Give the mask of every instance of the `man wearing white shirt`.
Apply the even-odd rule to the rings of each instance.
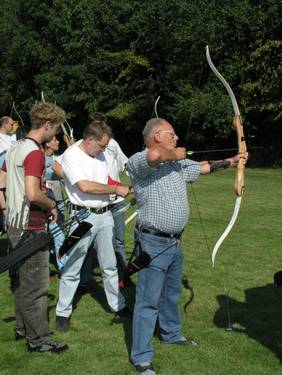
[[[111,209],[114,219],[114,228],[115,250],[117,261],[117,265],[119,277],[119,280],[123,280],[124,274],[126,267],[126,259],[124,238],[125,234],[125,214],[121,211],[125,206],[123,197],[119,196],[112,196]],[[104,152],[107,164],[109,175],[113,180],[120,182],[119,174],[124,171],[128,159],[121,149],[118,143],[115,139],[111,138]],[[92,270],[95,263],[95,253],[93,248],[92,251],[89,251],[86,258],[81,271],[81,281],[79,286],[83,289],[88,290],[89,286],[91,288],[91,283],[93,275]],[[100,112],[96,112],[91,115],[91,120],[96,121],[102,121],[106,122],[107,120],[106,116]],[[129,281],[127,281],[125,285],[128,285]]]
[[[117,259],[117,264],[120,281],[123,279],[124,273],[126,267],[125,246],[124,242],[125,222],[124,213],[120,212],[125,206],[123,197],[117,196],[115,200],[111,204],[111,210],[114,217],[115,250]],[[107,147],[104,153],[107,163],[107,165],[110,177],[115,180],[120,182],[119,173],[124,171],[128,159],[121,149],[117,141],[111,138]],[[116,216],[115,213],[119,213]]]
[[[6,153],[7,151],[11,146],[13,142],[16,142],[16,137],[14,134],[10,134],[12,130],[12,127],[14,122],[12,118],[7,116],[3,116],[0,120],[0,168],[1,168],[5,159]],[[0,236],[4,228],[4,221],[5,221],[3,212],[1,208],[0,209]],[[0,205],[1,207],[5,207],[5,199],[4,197],[5,189],[1,189],[0,194]],[[3,181],[3,184],[5,184],[5,181]]]
[[[5,158],[6,151],[11,147],[12,143],[16,141],[16,137],[15,134],[10,134],[12,130],[13,123],[14,123],[13,119],[7,116],[3,116],[0,120],[0,168],[1,168]]]
[[[106,297],[111,311],[119,312],[125,308],[125,300],[118,287],[118,276],[113,241],[114,222],[110,208],[110,194],[125,197],[129,192],[129,188],[123,184],[113,185],[108,185],[109,174],[105,157],[103,153],[107,146],[112,135],[111,130],[104,121],[94,121],[84,129],[82,142],[78,142],[67,149],[62,157],[62,166],[64,174],[66,191],[71,202],[78,207],[87,207],[91,209],[91,213],[85,220],[93,226],[75,245],[66,255],[65,265],[62,271],[59,290],[59,299],[56,310],[56,329],[66,332],[69,328],[69,321],[72,311],[73,298],[80,280],[80,270],[88,250],[92,242],[97,252],[99,264],[101,269]]]

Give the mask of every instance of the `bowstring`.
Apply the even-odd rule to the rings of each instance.
[[[210,248],[208,242],[207,237],[202,218],[199,207],[198,201],[196,195],[196,194],[193,188],[192,183],[190,183],[192,193],[200,223],[201,228],[203,236],[204,236],[205,242],[208,252],[209,254],[210,252]],[[191,294],[190,297],[183,307],[185,313],[187,313],[188,306],[190,305],[194,298],[194,293],[193,286],[190,285],[189,280],[187,277],[182,281],[185,288],[189,290]],[[191,130],[193,119],[192,111],[191,110],[190,114],[187,128],[185,136],[185,146],[188,139],[189,134]],[[203,71],[203,60],[202,62],[199,77],[196,87],[198,89],[200,85]]]

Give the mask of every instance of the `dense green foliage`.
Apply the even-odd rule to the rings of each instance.
[[[154,364],[158,375],[206,375],[212,373],[219,375],[281,375],[282,350],[281,341],[282,323],[281,316],[282,287],[278,288],[273,286],[273,274],[282,269],[281,252],[282,235],[281,196],[281,171],[277,169],[248,169],[246,173],[246,187],[238,219],[233,229],[219,250],[214,269],[210,265],[210,257],[211,249],[227,225],[234,207],[235,197],[231,194],[234,171],[230,170],[220,173],[202,177],[192,187],[198,202],[197,206],[194,195],[189,187],[191,214],[190,221],[183,235],[183,240],[185,252],[183,278],[184,288],[180,305],[184,332],[200,343],[197,349],[164,345],[160,343],[156,335],[153,340],[155,353]],[[70,331],[64,334],[55,331],[54,338],[69,345],[71,349],[61,355],[28,353],[23,341],[14,342],[14,310],[12,294],[9,289],[8,272],[0,274],[0,375],[7,375],[78,375],[137,375],[129,361],[129,354],[131,339],[131,322],[114,317],[108,310],[102,284],[97,284],[93,293],[83,296],[78,302],[72,316]],[[50,281],[49,315],[50,319],[50,327],[54,329],[55,307],[58,295],[58,279]],[[235,327],[244,327],[245,331],[229,333],[226,329],[228,317],[225,299],[228,294],[231,307],[231,319]],[[131,222],[126,231],[126,244],[129,256],[133,248],[133,233],[134,223]],[[187,314],[183,310],[183,306],[191,296],[191,292],[187,289],[187,279],[194,292],[194,298],[188,307]],[[126,295],[131,305],[134,301],[134,290],[128,288]],[[3,250],[4,241],[0,239],[0,249]]]
[[[156,98],[160,95],[159,115],[173,121],[184,145],[194,149],[215,148],[237,144],[231,125],[233,113],[229,97],[221,84],[211,72],[205,60],[205,46],[209,44],[212,59],[233,89],[238,100],[248,134],[256,137],[252,145],[262,145],[266,147],[264,162],[273,165],[281,163],[282,157],[280,153],[282,105],[281,89],[282,59],[282,45],[281,30],[282,0],[242,0],[236,1],[196,0],[142,0],[104,0],[43,0],[39,2],[32,0],[2,0],[0,23],[1,66],[0,71],[0,106],[2,114],[10,113],[13,99],[19,111],[28,122],[28,110],[33,102],[40,99],[40,94],[43,90],[47,100],[55,101],[66,110],[77,137],[87,122],[89,113],[98,110],[107,113],[116,137],[128,153],[134,152],[143,145],[140,132],[146,120],[151,116]]]

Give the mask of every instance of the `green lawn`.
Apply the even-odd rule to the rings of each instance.
[[[234,172],[230,170],[214,175],[202,177],[193,187],[196,200],[190,186],[188,189],[190,198],[191,212],[190,222],[183,236],[185,251],[185,264],[183,273],[184,285],[193,287],[194,296],[186,314],[182,308],[191,295],[190,289],[184,288],[180,306],[183,322],[183,332],[194,338],[199,344],[197,349],[164,345],[154,336],[153,343],[155,351],[154,365],[158,374],[167,375],[277,375],[282,373],[281,363],[282,359],[282,288],[273,287],[273,274],[282,268],[282,230],[281,201],[282,173],[281,169],[246,169],[246,187],[238,220],[230,234],[219,250],[214,270],[211,266],[210,254],[214,244],[225,228],[232,214],[235,198],[233,191],[233,178]],[[130,322],[116,318],[105,310],[105,299],[101,285],[97,285],[97,292],[83,297],[78,302],[71,321],[71,330],[64,334],[54,333],[55,339],[69,343],[70,350],[62,355],[29,353],[25,350],[25,342],[14,342],[13,299],[9,287],[8,274],[4,273],[0,277],[0,375],[63,375],[89,374],[94,375],[131,375],[136,374],[129,362],[128,352],[130,347],[131,327]],[[54,329],[55,306],[57,298],[58,282],[55,280],[50,282],[50,326]],[[245,329],[231,332],[225,330],[228,322],[227,305],[227,294],[231,307],[231,319],[234,327]],[[128,256],[133,246],[133,222],[126,229]],[[134,290],[126,290],[130,305],[134,303]],[[3,239],[0,243],[2,249],[4,245]]]

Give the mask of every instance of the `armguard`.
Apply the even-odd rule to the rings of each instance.
[[[225,159],[224,160],[216,161],[208,161],[210,168],[210,173],[212,173],[219,170],[223,170],[229,167],[231,162]]]

